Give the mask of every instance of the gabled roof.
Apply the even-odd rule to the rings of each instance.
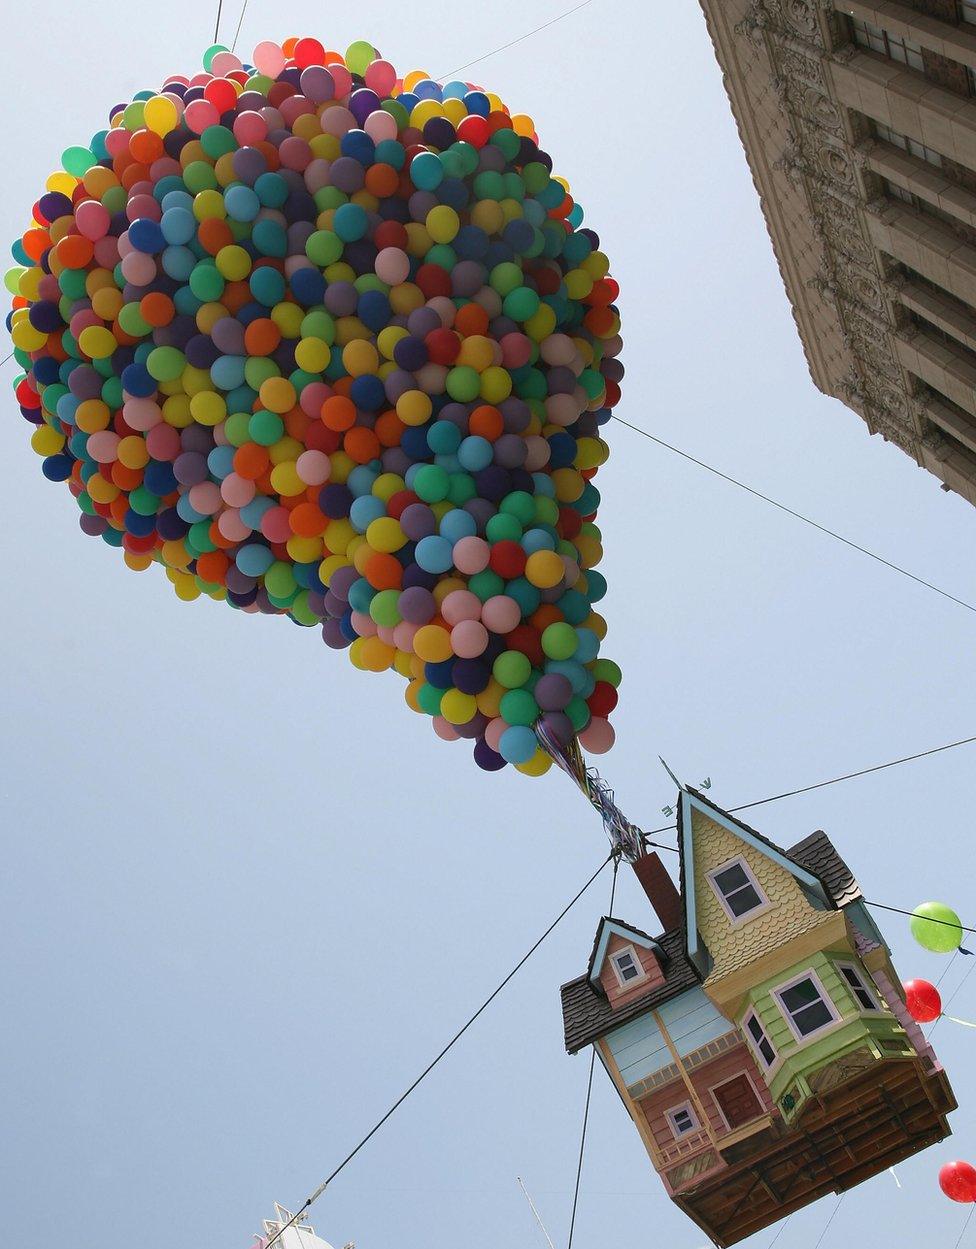
[[[642,931],[612,917],[604,917],[598,927],[587,971],[587,978],[597,992],[601,992],[600,975],[606,957],[611,935],[618,935],[623,939],[653,951],[660,962],[664,962],[663,952],[658,942]]]
[[[681,885],[688,957],[703,975],[708,971],[708,954],[700,942],[697,925],[697,907],[694,862],[693,813],[696,809],[740,840],[760,852],[782,869],[792,874],[811,900],[817,899],[824,907],[832,906],[832,900],[821,878],[804,866],[757,831],[717,806],[702,794],[690,787],[682,786],[679,794],[677,828]]]
[[[561,991],[566,1048],[574,1053],[621,1025],[698,985],[704,977],[695,967],[688,954],[684,929],[674,929],[656,938],[621,921],[605,917],[598,928],[586,973],[563,985]],[[701,794],[686,787],[682,791],[702,803],[709,818],[723,817],[718,822],[730,821],[735,835],[747,839],[780,862],[800,881],[812,879],[828,906],[843,908],[862,899],[861,890],[852,872],[823,831],[817,831],[784,851],[755,830],[717,807]],[[658,945],[665,982],[623,1006],[613,1009],[602,991],[595,989],[590,979],[604,928],[608,922],[620,928],[632,940],[639,938]],[[685,899],[685,857],[680,854],[680,891]],[[679,804],[678,817],[679,851],[682,846],[684,816]]]
[[[563,985],[561,991],[566,1049],[573,1054],[610,1031],[700,983],[700,979],[684,953],[684,934],[679,928],[659,936],[656,941],[662,952],[662,967],[666,981],[614,1010],[605,995],[595,991],[589,979],[589,972]]]

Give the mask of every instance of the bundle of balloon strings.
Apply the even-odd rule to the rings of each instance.
[[[554,761],[576,784],[594,808],[599,812],[614,854],[633,862],[644,855],[645,835],[641,829],[629,821],[616,804],[613,790],[595,768],[587,765],[575,734],[566,742],[557,737],[542,717],[536,725],[536,734],[543,748],[550,754]]]

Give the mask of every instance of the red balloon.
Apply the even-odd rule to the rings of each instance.
[[[976,1169],[968,1162],[957,1160],[944,1164],[939,1173],[939,1183],[942,1190],[949,1198],[957,1202],[968,1203],[976,1201]]]
[[[940,994],[934,985],[924,979],[915,979],[904,983],[903,987],[905,991],[907,1008],[913,1019],[920,1023],[932,1022],[942,1014],[942,1003]]]

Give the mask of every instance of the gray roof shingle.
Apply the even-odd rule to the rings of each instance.
[[[825,833],[818,830],[785,851],[791,859],[820,878],[835,904],[842,908],[860,899],[862,894],[859,884],[848,866]]]

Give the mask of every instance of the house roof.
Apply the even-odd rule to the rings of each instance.
[[[826,833],[818,830],[788,849],[786,853],[795,861],[819,877],[837,907],[844,907],[858,900],[863,896],[859,885],[851,870],[833,845]]]
[[[573,1054],[612,1029],[625,1023],[677,995],[699,984],[699,977],[685,955],[683,931],[675,929],[655,939],[663,951],[662,969],[666,980],[648,992],[625,1005],[612,1009],[605,995],[594,990],[587,973],[563,985],[561,990],[566,1048]],[[602,921],[597,935],[604,926]]]
[[[674,929],[656,938],[618,920],[612,922],[646,941],[655,941],[663,951],[662,966],[666,981],[647,993],[616,1009],[612,1009],[605,995],[595,990],[589,979],[605,925],[605,916],[598,926],[586,973],[562,986],[561,991],[566,1049],[573,1054],[615,1028],[699,984],[702,978],[689,959],[684,928]],[[818,830],[784,851],[755,830],[722,812],[739,827],[777,855],[789,860],[801,871],[815,877],[834,906],[840,909],[862,898],[860,887],[852,872],[824,832]],[[680,856],[680,889],[685,897],[684,858]],[[693,790],[687,791],[709,807],[719,811],[707,798]],[[681,842],[681,818],[679,805],[679,846]]]
[[[602,992],[599,983],[599,977],[606,956],[610,938],[615,933],[623,938],[629,938],[635,943],[654,952],[663,963],[664,959],[663,951],[657,940],[640,930],[613,917],[604,917],[598,926],[587,970],[588,978],[598,992]]]

